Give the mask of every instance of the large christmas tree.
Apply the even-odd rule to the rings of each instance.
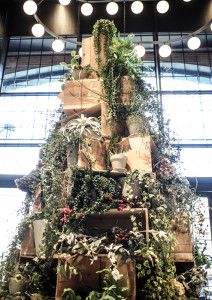
[[[170,145],[169,137],[163,122],[161,107],[156,94],[143,80],[142,65],[134,50],[133,37],[122,38],[118,35],[114,23],[107,20],[98,20],[94,27],[92,37],[82,40],[82,62],[79,64],[80,57],[73,52],[70,63],[62,63],[71,70],[64,77],[63,90],[59,96],[64,104],[64,112],[41,150],[38,168],[17,181],[18,188],[28,193],[22,207],[23,220],[9,249],[8,255],[1,265],[1,299],[85,299],[89,300],[146,299],[198,299],[200,288],[204,283],[205,271],[201,266],[207,264],[207,260],[192,239],[191,232],[194,208],[199,201],[186,180],[178,175],[173,165],[177,160],[177,155]],[[196,214],[196,231],[203,235],[201,212]]]

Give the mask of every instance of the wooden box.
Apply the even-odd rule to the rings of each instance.
[[[103,279],[104,275],[101,273],[96,273],[96,272],[110,267],[111,263],[109,259],[106,255],[100,255],[96,261],[92,265],[89,258],[84,256],[79,256],[75,262],[73,263],[79,271],[77,275],[72,275],[71,278],[65,278],[62,274],[58,273],[57,276],[57,282],[55,299],[60,300],[62,296],[63,292],[65,288],[70,288],[74,290],[76,294],[84,291],[88,292],[94,290],[101,291],[103,284]],[[117,256],[118,270],[123,275],[122,279],[123,287],[129,287],[125,294],[127,300],[135,300],[136,288],[136,272],[134,263],[130,261],[123,264],[119,264],[121,256]]]
[[[34,234],[33,226],[31,225],[30,224],[26,232],[23,240],[21,244],[20,255],[22,257],[32,257],[36,255],[35,247]]]
[[[149,231],[148,214],[148,209],[144,208],[135,208],[133,209],[125,209],[122,211],[117,210],[119,209],[112,209],[107,212],[98,214],[98,213],[86,216],[84,221],[84,225],[88,228],[89,228],[89,232],[99,232],[97,233],[103,232],[101,233],[106,232],[112,230],[112,228],[117,227],[121,228],[123,230],[131,230],[132,228],[132,224],[131,217],[133,214],[136,218],[138,220],[136,221],[141,223],[142,225],[142,230],[146,236],[147,240],[148,238]]]
[[[192,242],[191,235],[187,232],[175,232],[176,236],[176,245],[174,250],[172,254],[176,262],[193,262],[194,260],[192,252]]]
[[[97,56],[95,52],[94,43],[94,38],[93,36],[82,40],[82,66],[91,65],[91,66],[94,70],[98,70]],[[101,49],[100,54],[101,66],[105,64],[106,60],[106,58],[104,54],[104,39],[103,35],[100,39]]]
[[[101,81],[97,79],[86,79],[82,80],[71,80],[66,82],[64,88],[64,90],[60,93],[58,97],[63,101],[65,114],[69,116],[75,113],[79,113],[86,109],[90,108],[93,106],[97,105],[99,101],[100,101],[102,96],[102,92]]]
[[[152,168],[151,147],[151,139],[149,135],[145,136],[140,136],[139,134],[135,134],[123,139],[122,140],[119,144],[119,148],[120,152],[123,152],[127,157],[127,169],[132,172],[136,170],[138,170],[142,173],[152,173]]]

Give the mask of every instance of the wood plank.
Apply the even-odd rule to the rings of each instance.
[[[85,79],[81,80],[69,80],[65,82],[64,89],[58,96],[62,101],[64,105],[64,111],[66,115],[70,115],[77,112],[79,113],[83,110],[91,107],[94,106],[100,102],[102,95],[102,84],[100,80],[98,79]]]
[[[84,290],[86,291],[97,290],[100,288],[99,281],[100,275],[95,271],[100,270],[100,261],[99,259],[92,264],[89,258],[84,256],[79,256],[76,261],[73,261],[73,265],[77,267],[79,274],[75,275],[72,275],[71,278],[66,278],[59,273],[57,275],[57,282],[55,299],[60,300],[62,296],[63,292],[65,288],[72,288],[76,293]],[[59,264],[61,263],[59,260]]]
[[[131,150],[123,153],[127,156],[127,165],[130,171],[132,172],[136,170],[139,170],[140,172],[147,173],[152,173],[152,168],[151,147],[151,140],[149,135],[147,136],[142,137],[136,134],[137,135],[130,136],[128,137]]]
[[[20,255],[22,257],[34,257],[36,254],[35,248],[34,233],[33,226],[30,224],[26,232],[23,240],[21,244]]]
[[[101,104],[99,103],[100,104],[96,104],[88,108],[84,109],[77,109],[79,110],[74,109],[69,111],[67,116],[64,120],[64,123],[68,122],[70,120],[75,118],[79,118],[81,114],[85,115],[87,117],[99,117],[101,114]]]

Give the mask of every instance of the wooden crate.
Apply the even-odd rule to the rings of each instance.
[[[99,101],[100,101],[102,96],[102,92],[101,81],[97,79],[85,79],[81,80],[74,80],[66,81],[64,88],[64,90],[60,93],[58,97],[63,101],[65,114],[69,116],[75,113],[79,113],[86,109],[92,108],[93,106],[97,105]]]
[[[32,257],[36,255],[35,247],[34,234],[33,226],[31,225],[30,224],[26,232],[23,240],[21,244],[20,255],[22,257]]]
[[[126,209],[122,211],[120,211],[117,209],[112,209],[107,212],[103,213],[97,213],[90,215],[86,216],[84,222],[84,226],[89,229],[90,232],[97,232],[95,231],[99,232],[97,233],[110,231],[113,227],[118,227],[124,230],[131,230],[132,228],[131,216],[133,215],[136,216],[137,221],[141,223],[142,224],[142,228],[140,229],[145,233],[147,240],[149,237],[149,230],[148,213],[148,209],[144,208],[135,208],[133,209]]]
[[[127,169],[132,172],[136,170],[138,170],[143,173],[152,173],[152,168],[151,147],[151,139],[149,135],[143,137],[136,134],[122,140],[120,144],[120,150],[122,146],[123,147],[123,151],[122,151],[127,157]],[[129,149],[131,150],[125,151],[125,150]]]
[[[193,262],[194,260],[192,252],[192,242],[191,235],[187,232],[175,232],[176,236],[176,245],[174,250],[172,254],[176,262]]]
[[[85,66],[90,64],[91,66],[94,70],[98,70],[97,56],[95,52],[94,43],[94,38],[93,36],[82,40],[82,66]],[[106,58],[104,54],[104,36],[100,37],[100,47],[101,49],[100,54],[101,66],[105,64],[106,60]]]
[[[65,288],[72,288],[76,293],[82,291],[90,291],[95,290],[100,291],[103,286],[103,273],[96,273],[97,271],[105,269],[110,267],[111,263],[108,257],[104,255],[99,255],[98,259],[92,264],[88,257],[83,256],[79,256],[73,264],[79,269],[79,274],[70,276],[72,278],[64,278],[59,272],[57,275],[57,282],[55,299],[60,300],[62,296],[63,292]],[[135,265],[130,261],[120,265],[121,256],[117,256],[118,268],[119,272],[123,275],[123,286],[129,287],[125,294],[126,298],[129,300],[135,300],[136,288],[136,276]]]

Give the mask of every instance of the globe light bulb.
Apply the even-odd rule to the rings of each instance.
[[[58,39],[56,40],[54,40],[52,44],[52,49],[56,52],[62,52],[63,51],[65,46],[63,41]]]
[[[118,11],[119,8],[117,3],[115,2],[109,2],[106,7],[106,9],[107,13],[111,15],[115,15]]]
[[[34,15],[37,11],[37,5],[34,1],[30,0],[29,0],[25,2],[23,6],[23,8],[24,12],[28,15]]]
[[[168,45],[162,45],[159,49],[159,54],[160,56],[165,58],[166,57],[170,56],[172,51],[170,46]]]
[[[140,1],[134,1],[131,5],[131,9],[134,14],[140,14],[143,10],[144,7],[142,2]]]
[[[83,55],[82,51],[82,47],[80,47],[78,53],[81,58],[82,58],[82,53]]]
[[[36,23],[38,24],[34,24],[32,27],[32,31],[31,29],[33,35],[36,37],[42,37],[44,35],[45,31],[44,26],[40,24]]]
[[[169,9],[169,3],[167,1],[163,0],[162,0],[158,2],[157,5],[157,11],[162,14],[166,13]]]
[[[92,14],[93,10],[93,6],[89,3],[84,3],[81,7],[81,12],[84,16],[88,16]]]
[[[194,50],[198,49],[200,47],[201,43],[200,39],[197,37],[192,37],[188,40],[187,44],[189,49]]]
[[[192,0],[182,0],[185,2],[190,2]]]
[[[144,56],[146,51],[144,47],[141,45],[137,45],[137,47],[136,45],[134,49],[135,51],[137,56],[140,58]]]
[[[59,0],[60,4],[65,6],[70,4],[71,0]]]

